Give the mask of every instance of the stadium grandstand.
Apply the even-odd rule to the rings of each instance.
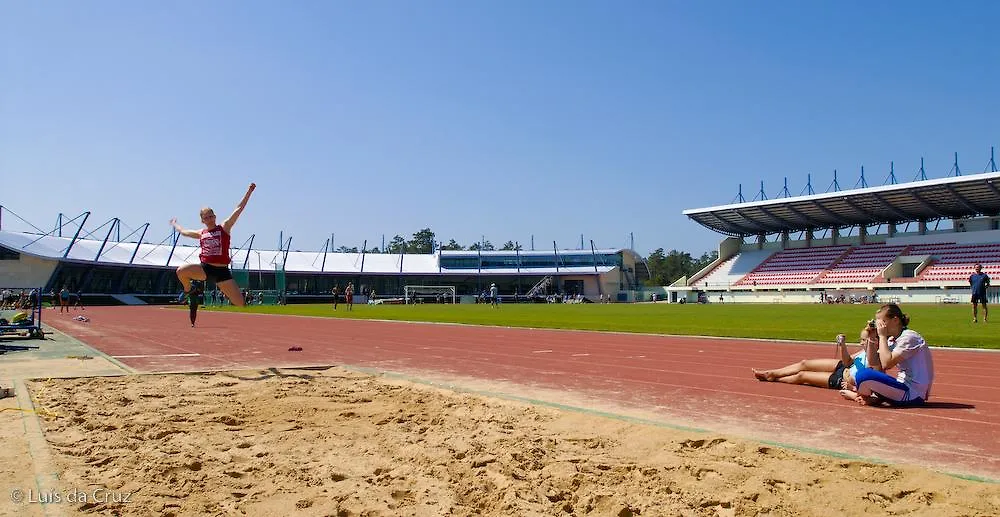
[[[550,295],[570,295],[593,301],[604,295],[612,300],[631,301],[641,298],[642,283],[650,277],[642,256],[630,249],[591,249],[530,251],[467,251],[437,250],[432,254],[348,253],[330,251],[330,241],[319,251],[290,250],[291,237],[277,249],[254,249],[252,235],[237,248],[235,240],[231,255],[233,274],[242,289],[253,291],[280,291],[287,302],[312,302],[329,300],[332,287],[338,286],[341,293],[348,282],[354,283],[355,293],[365,296],[373,290],[378,298],[402,298],[407,286],[450,286],[466,302],[489,288],[494,282],[505,299],[538,300]],[[0,286],[7,288],[42,288],[45,294],[65,287],[88,298],[88,303],[118,304],[165,303],[181,290],[174,271],[178,266],[198,262],[199,247],[181,244],[175,232],[157,244],[143,241],[150,223],[121,238],[122,222],[116,218],[88,231],[84,228],[89,212],[64,221],[60,214],[56,228],[47,232],[25,221],[5,207],[0,207]],[[12,216],[29,226],[31,231],[15,231],[5,228]]]
[[[705,227],[728,237],[720,242],[718,259],[689,278],[681,278],[665,290],[669,302],[782,302],[885,301],[954,303],[970,301],[969,277],[978,262],[993,279],[1000,276],[1000,175],[992,158],[985,173],[963,176],[957,171],[957,158],[953,176],[927,180],[921,167],[921,179],[907,183],[895,183],[871,187],[865,184],[862,171],[861,188],[816,194],[788,196],[787,183],[782,197],[768,200],[762,189],[759,199],[720,206],[685,210],[682,214]],[[988,293],[990,302],[997,303],[997,287]]]

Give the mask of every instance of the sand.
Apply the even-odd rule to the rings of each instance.
[[[689,431],[455,391],[337,368],[322,370],[275,370],[179,375],[156,375],[40,381],[29,383],[38,405],[60,417],[40,417],[66,492],[103,493],[103,501],[61,505],[66,514],[138,515],[363,516],[523,515],[778,516],[897,514],[939,516],[1000,515],[1000,486],[957,478],[915,467],[899,467],[804,453],[722,435]],[[24,466],[1,457],[0,475],[20,472]]]
[[[17,398],[12,397],[0,399],[0,440],[2,444],[0,450],[0,487],[4,487],[5,492],[0,495],[0,515],[39,516],[44,515],[41,507],[37,505],[14,505],[10,500],[10,491],[17,488],[34,486],[36,482],[27,438],[24,431],[23,414],[18,408]],[[2,386],[9,387],[10,383],[4,382]]]

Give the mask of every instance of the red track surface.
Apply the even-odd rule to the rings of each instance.
[[[189,328],[186,311],[149,307],[93,307],[85,312],[93,321],[83,324],[63,315],[46,316],[48,323],[140,372],[168,372],[320,365],[349,365],[438,377],[468,377],[523,386],[516,394],[525,395],[527,389],[559,390],[574,400],[588,400],[601,407],[625,407],[666,422],[793,445],[1000,479],[1000,387],[995,380],[1000,367],[1000,353],[934,349],[936,375],[933,400],[928,407],[900,409],[865,408],[840,398],[834,390],[758,382],[751,376],[751,367],[777,367],[805,358],[832,357],[834,347],[758,341],[404,323],[209,312],[200,313],[198,328]],[[303,347],[303,351],[288,352],[290,346]]]

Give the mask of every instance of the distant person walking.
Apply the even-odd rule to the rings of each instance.
[[[345,298],[345,302],[348,311],[352,311],[353,305],[353,300],[354,290],[353,283],[349,282],[346,287],[344,292]]]
[[[969,280],[971,291],[971,300],[974,318],[973,323],[978,323],[978,304],[982,305],[984,318],[983,316],[984,323],[988,321],[987,291],[990,286],[990,278],[987,274],[982,272],[982,266],[978,262],[974,267],[975,274],[970,275]]]
[[[498,289],[495,283],[491,283],[490,292],[491,303],[493,308],[498,308],[499,300],[499,296]]]
[[[205,281],[209,278],[213,278],[217,286],[234,306],[246,306],[246,301],[230,271],[230,233],[255,189],[255,184],[251,183],[241,201],[231,215],[220,226],[216,221],[216,216],[212,208],[203,208],[200,212],[200,218],[205,227],[201,230],[187,230],[180,226],[175,218],[169,222],[181,235],[200,240],[200,264],[187,264],[178,268],[176,274],[184,290],[178,298],[183,302],[189,295],[192,280]]]
[[[333,297],[333,310],[337,311],[338,301],[338,293],[339,289],[336,285],[331,289],[331,293]]]
[[[70,292],[67,286],[65,284],[59,292],[60,314],[64,311],[68,313],[70,309]]]

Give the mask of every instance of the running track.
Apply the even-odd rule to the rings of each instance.
[[[55,313],[46,322],[140,372],[174,372],[326,365],[345,365],[404,373],[417,378],[471,378],[504,386],[511,394],[548,397],[557,392],[581,406],[580,400],[605,411],[609,407],[676,425],[694,427],[799,447],[812,448],[1000,480],[1000,390],[995,377],[1000,368],[1000,353],[934,349],[936,379],[929,407],[900,409],[858,407],[831,390],[759,382],[752,378],[751,367],[778,367],[804,358],[833,357],[834,346],[759,341],[523,329],[206,312],[199,314],[199,328],[190,328],[186,311],[147,307],[91,307],[85,312],[92,320],[86,324]],[[290,346],[301,346],[303,351],[288,351]]]

